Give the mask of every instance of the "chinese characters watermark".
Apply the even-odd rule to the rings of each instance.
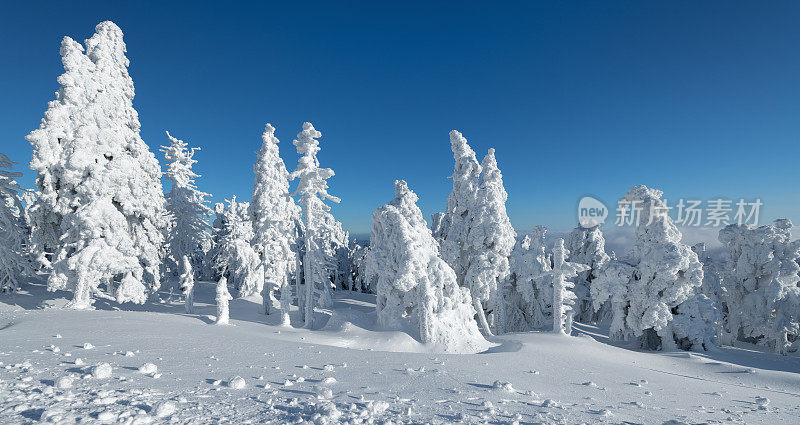
[[[749,201],[742,198],[735,202],[730,199],[718,198],[704,201],[680,198],[674,206],[669,206],[668,200],[664,199],[660,200],[661,204],[654,202],[649,202],[645,204],[641,201],[620,200],[617,206],[614,224],[618,226],[635,226],[643,222],[648,225],[663,217],[670,217],[676,225],[687,227],[721,227],[731,224],[743,224],[758,225],[759,215],[763,202],[759,198]],[[609,214],[608,208],[600,201],[591,197],[584,197],[579,201],[578,212],[579,224],[586,229],[604,223]]]

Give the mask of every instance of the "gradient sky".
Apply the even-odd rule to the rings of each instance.
[[[481,158],[493,146],[509,193],[508,210],[515,228],[525,231],[537,223],[564,230],[575,225],[578,199],[590,194],[611,205],[635,183],[662,188],[667,199],[762,198],[762,223],[780,216],[800,221],[800,8],[799,2],[504,2],[345,2],[300,2],[237,4],[226,2],[7,2],[0,7],[0,145],[25,174],[21,184],[31,188],[34,176],[27,166],[32,151],[24,138],[39,122],[57,87],[56,77],[63,72],[58,51],[63,35],[83,42],[101,20],[113,20],[124,30],[143,138],[153,150],[167,142],[164,130],[203,149],[196,155],[200,189],[212,193],[216,203],[232,195],[249,200],[253,180],[252,167],[266,121],[276,126],[284,160],[291,172],[298,157],[291,142],[306,120],[322,132],[320,165],[335,169],[329,191],[343,199],[332,211],[352,233],[368,233],[371,211],[393,198],[393,179],[404,178],[417,193],[425,216],[444,208],[453,162],[447,131],[460,129]]]

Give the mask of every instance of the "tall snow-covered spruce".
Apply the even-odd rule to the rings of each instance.
[[[197,162],[194,158],[194,153],[200,148],[188,148],[187,143],[172,136],[167,132],[170,144],[161,149],[168,164],[165,175],[172,185],[170,191],[166,196],[166,206],[170,221],[168,227],[166,242],[168,247],[168,257],[173,276],[186,272],[179,267],[184,266],[183,257],[187,258],[192,270],[201,270],[204,255],[203,246],[210,236],[208,232],[208,220],[212,211],[207,205],[210,194],[197,190],[195,179],[200,176],[192,170],[192,166]]]
[[[367,256],[367,278],[377,283],[376,307],[379,324],[386,329],[404,330],[423,343],[430,343],[442,351],[455,352],[475,352],[486,348],[488,344],[482,336],[474,319],[475,314],[469,289],[458,286],[455,274],[450,266],[439,257],[437,245],[416,203],[418,198],[408,187],[405,181],[395,181],[395,199],[375,211],[372,215],[370,246]]]
[[[681,243],[681,234],[668,215],[666,206],[661,199],[662,191],[640,185],[630,189],[621,202],[621,207],[628,208],[633,212],[638,211],[638,220],[634,247],[623,260],[613,261],[590,285],[595,310],[608,301],[612,304],[612,320],[610,335],[612,339],[627,340],[637,338],[644,348],[669,350],[677,347],[702,351],[714,340],[713,323],[709,323],[710,315],[685,314],[676,322],[677,311],[707,311],[708,307],[713,308],[707,298],[694,292],[702,285],[703,276],[702,265],[689,246]],[[697,303],[703,306],[690,306]]]
[[[273,289],[279,289],[281,298],[281,313],[283,323],[288,324],[288,311],[292,295],[289,283],[290,275],[296,272],[297,254],[296,225],[299,219],[300,210],[289,193],[289,175],[284,162],[279,155],[278,140],[274,135],[275,129],[271,124],[267,124],[262,135],[262,147],[257,153],[257,160],[254,166],[255,182],[250,205],[250,210],[254,234],[252,242],[261,259],[265,274],[265,281],[262,293],[263,304],[265,313],[270,314]]]
[[[0,153],[0,292],[11,292],[19,289],[21,280],[34,274],[30,255],[28,238],[25,226],[24,211],[20,194],[21,189],[15,179],[23,175],[19,172],[11,171],[14,164],[6,155]]]
[[[453,181],[452,193],[448,194],[444,216],[435,216],[434,231],[442,237],[438,239],[441,249],[441,256],[455,271],[459,285],[463,285],[469,266],[468,250],[470,246],[468,240],[472,218],[471,212],[474,207],[480,183],[481,166],[476,159],[476,154],[468,144],[467,140],[458,130],[451,130],[450,135],[450,141],[455,163],[454,172],[450,177]]]
[[[475,201],[469,213],[470,225],[467,235],[467,255],[469,256],[464,285],[470,289],[481,326],[487,334],[491,334],[490,328],[496,334],[505,333],[506,317],[506,296],[510,273],[509,258],[516,240],[516,235],[506,211],[507,194],[503,185],[502,175],[498,167],[493,148],[489,150],[481,163],[482,173]],[[488,324],[484,311],[489,315]]]
[[[295,194],[299,195],[299,203],[302,207],[305,223],[304,241],[305,249],[303,261],[305,284],[305,294],[303,298],[303,304],[305,326],[309,328],[313,327],[313,319],[314,309],[317,304],[330,290],[330,261],[318,239],[320,234],[324,234],[335,221],[329,213],[330,207],[324,202],[328,200],[337,204],[340,199],[328,193],[327,179],[335,175],[332,169],[319,167],[319,162],[316,156],[320,149],[318,138],[322,137],[321,133],[315,129],[311,123],[306,122],[294,142],[298,153],[302,155],[298,162],[297,167],[290,175],[290,180],[298,179],[298,184]]]
[[[33,209],[35,241],[41,250],[53,250],[53,272],[48,280],[49,290],[65,289],[75,293],[70,308],[91,309],[94,297],[110,298],[120,302],[144,303],[148,292],[159,288],[160,248],[163,242],[165,201],[160,181],[161,173],[158,161],[139,135],[140,125],[137,112],[133,107],[134,87],[127,68],[129,64],[122,32],[114,23],[107,21],[97,25],[95,34],[83,46],[66,36],[60,50],[65,71],[58,80],[61,85],[55,100],[50,102],[40,126],[27,137],[34,151],[30,166],[38,173],[36,183],[39,194]]]

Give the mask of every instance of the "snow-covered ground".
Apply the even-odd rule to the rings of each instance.
[[[299,312],[292,311],[293,327],[277,327],[278,315],[259,315],[260,298],[240,299],[231,302],[231,326],[213,326],[214,285],[202,282],[196,286],[196,314],[185,315],[180,295],[170,296],[168,286],[160,294],[163,302],[120,306],[97,301],[95,311],[60,310],[70,293],[47,293],[41,285],[26,285],[19,294],[0,294],[0,423],[58,422],[119,423],[342,423],[625,423],[629,424],[696,423],[797,424],[800,419],[800,358],[741,348],[722,348],[710,353],[642,352],[609,344],[601,329],[577,324],[575,338],[543,333],[510,334],[491,339],[495,347],[477,354],[437,354],[403,333],[375,330],[374,296],[337,290],[334,310],[318,314],[319,330],[299,329]]]

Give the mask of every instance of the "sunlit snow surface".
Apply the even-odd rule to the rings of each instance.
[[[600,329],[576,324],[576,338],[540,333],[513,334],[491,339],[497,345],[482,354],[439,354],[402,333],[375,330],[374,296],[338,291],[333,312],[318,312],[317,330],[277,326],[280,314],[260,315],[260,298],[240,299],[231,302],[231,326],[214,326],[214,286],[210,283],[197,283],[196,314],[186,315],[179,295],[169,296],[169,282],[161,293],[162,303],[116,306],[97,301],[95,311],[72,311],[42,306],[61,307],[69,293],[46,293],[41,286],[27,285],[20,294],[0,294],[0,424],[44,422],[135,423],[298,423],[306,420],[315,423],[590,423],[745,423],[796,424],[800,413],[800,359],[795,355],[783,357],[746,348],[724,348],[711,353],[651,353],[610,345]],[[292,325],[300,326],[298,311],[292,311]]]

